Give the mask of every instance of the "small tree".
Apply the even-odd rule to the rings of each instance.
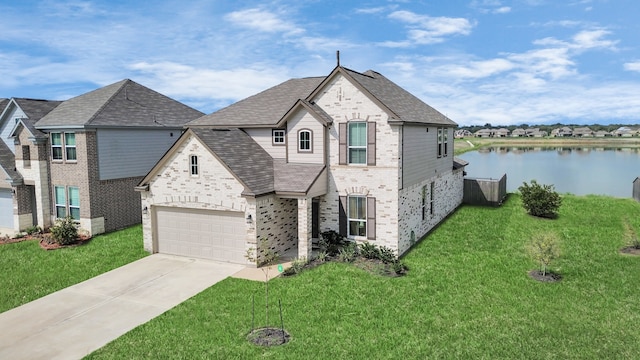
[[[77,240],[78,236],[78,231],[74,219],[70,216],[65,217],[57,219],[54,226],[50,229],[52,236],[55,241],[61,245],[68,245],[73,243]]]
[[[255,264],[260,267],[265,276],[265,327],[269,326],[268,325],[268,318],[269,296],[268,285],[270,266],[274,264],[278,261],[279,257],[278,253],[269,247],[269,243],[266,239],[262,238],[259,244],[259,248],[263,249],[262,258],[258,254],[259,250],[254,248],[248,250],[245,256],[249,261],[257,263]]]
[[[534,261],[538,262],[543,276],[546,276],[548,266],[556,259],[560,256],[560,241],[558,237],[555,233],[541,233],[532,237],[531,241],[527,244],[526,249],[528,253]]]
[[[518,189],[520,192],[523,206],[529,214],[538,217],[551,218],[555,218],[560,207],[562,200],[559,194],[554,189],[553,185],[541,185],[536,182],[536,180],[532,180],[530,185],[525,182]]]

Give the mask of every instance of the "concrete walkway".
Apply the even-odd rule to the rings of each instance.
[[[150,320],[218,282],[244,269],[243,265],[224,263],[158,254],[154,254],[132,263],[0,314],[0,359],[79,359],[101,347],[132,329]],[[253,269],[248,275],[257,276],[259,269]]]

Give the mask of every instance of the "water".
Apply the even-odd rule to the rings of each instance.
[[[499,179],[505,172],[507,176],[507,190],[514,193],[523,182],[529,182],[534,179],[541,184],[552,184],[559,193],[569,193],[579,195],[596,194],[627,198],[632,197],[633,180],[640,176],[640,149],[630,148],[575,148],[569,147],[547,148],[517,147],[493,147],[465,153],[459,156],[470,163],[466,168],[468,177],[490,178]]]

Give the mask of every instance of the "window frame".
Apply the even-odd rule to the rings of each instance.
[[[21,146],[23,165],[24,168],[30,168],[31,166],[31,159],[30,146],[28,145],[21,145]]]
[[[432,217],[434,213],[434,198],[435,182],[431,182],[430,185],[429,205],[429,212]]]
[[[443,156],[446,157],[448,156],[448,128],[443,128],[443,146],[444,150],[443,152]]]
[[[347,123],[347,164],[352,165],[368,165],[368,128],[369,124],[365,121],[351,121]],[[364,145],[352,145],[352,126],[360,126],[364,124],[364,129],[359,131],[364,131]],[[358,158],[361,160],[358,162],[354,162],[352,158],[352,150],[364,150],[364,154],[359,154]]]
[[[427,219],[426,212],[427,214],[427,203],[426,199],[427,187],[425,184],[422,188],[421,205],[422,215],[422,219],[423,221]]]
[[[272,129],[272,145],[277,146],[282,146],[286,145],[286,133],[285,129]],[[282,141],[277,141],[279,139]]]
[[[64,146],[64,156],[65,161],[74,162],[78,161],[77,160],[77,152],[76,141],[75,132],[64,132],[63,140]],[[71,137],[68,135],[72,135],[73,140],[73,144],[68,144],[68,139]],[[74,158],[70,158],[69,154],[72,153]]]
[[[80,196],[79,187],[75,186],[69,186],[67,187],[68,209],[68,213],[74,220],[75,221],[79,221],[80,219]],[[77,204],[72,204],[72,189],[76,191],[77,193]],[[74,211],[72,210],[77,210],[77,219],[74,215]]]
[[[313,131],[309,129],[300,129],[298,132],[297,136],[298,142],[298,152],[308,153],[312,153],[313,151]],[[302,138],[303,134],[307,134],[308,138],[304,139]],[[308,147],[309,148],[305,148],[305,146]],[[304,143],[305,145],[304,147],[303,145]]]
[[[61,132],[52,132],[50,133],[50,137],[51,151],[52,161],[60,161],[60,162],[64,161],[63,139],[63,133]],[[59,136],[59,142],[57,145],[54,141],[55,135]],[[59,149],[59,157],[56,156],[56,152],[55,149]]]
[[[347,233],[348,237],[354,238],[359,237],[367,238],[367,197],[360,195],[348,195],[347,198]],[[360,211],[356,211],[357,215],[361,215],[363,218],[352,217],[352,199],[357,199],[357,206],[361,206]],[[361,230],[357,233],[352,233],[352,223],[360,223],[356,225],[358,230]]]
[[[437,130],[437,157],[439,158],[443,157],[443,129],[442,127],[438,127]]]
[[[189,171],[191,176],[194,177],[198,177],[199,175],[199,171],[198,156],[196,155],[190,155],[189,158]]]
[[[54,186],[54,201],[55,215],[57,219],[66,217],[67,215],[67,204],[66,187],[64,186],[56,186],[58,185]],[[62,194],[63,199],[59,199],[59,194],[58,189],[62,190],[61,196]],[[63,210],[64,212],[63,216],[61,217],[60,215],[59,210]]]

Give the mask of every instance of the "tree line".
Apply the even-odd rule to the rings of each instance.
[[[572,130],[578,127],[588,127],[594,131],[603,131],[612,132],[623,126],[634,128],[640,127],[640,124],[630,125],[632,124],[610,124],[606,125],[596,124],[589,125],[583,124],[564,124],[558,123],[554,124],[534,125],[522,124],[514,125],[494,126],[487,122],[485,125],[459,126],[459,129],[463,130],[467,130],[473,133],[482,129],[491,129],[506,128],[511,132],[518,128],[526,129],[529,128],[537,128],[548,133],[557,128],[568,127],[572,129]]]

